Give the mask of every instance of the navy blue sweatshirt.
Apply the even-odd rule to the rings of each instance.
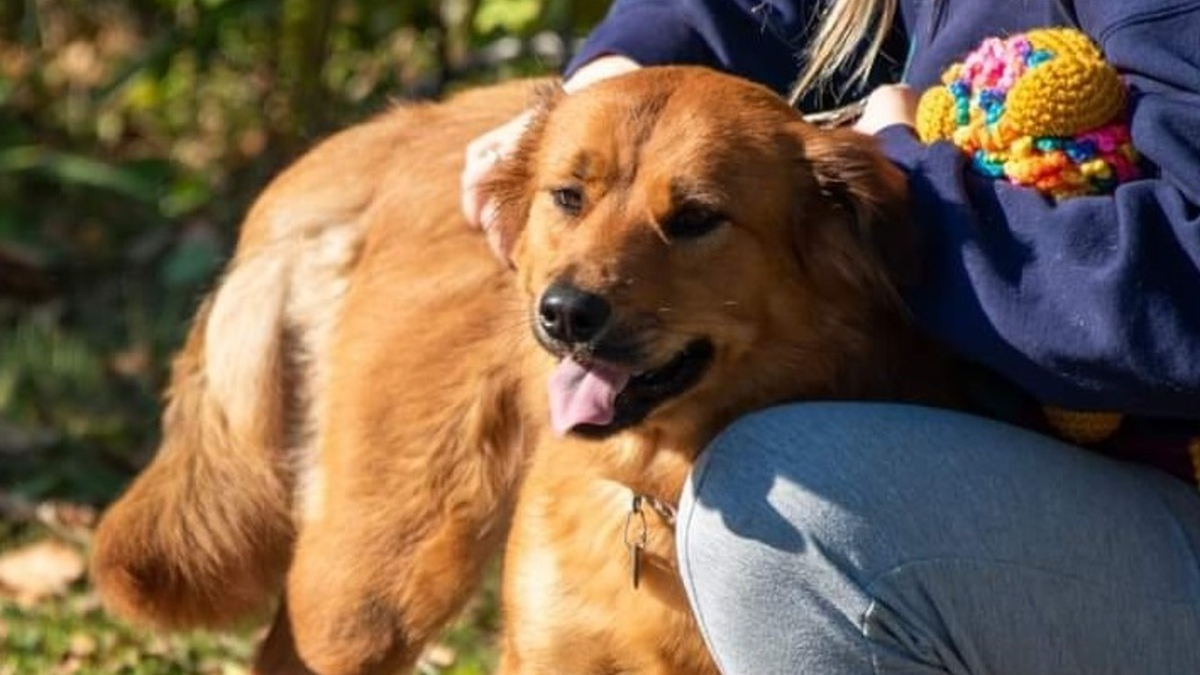
[[[897,77],[919,91],[938,83],[942,71],[987,38],[1053,25],[1074,25],[1092,37],[1129,86],[1132,141],[1147,163],[1142,179],[1120,185],[1113,194],[1052,201],[1031,190],[980,176],[967,169],[961,153],[947,142],[924,146],[908,126],[891,126],[877,134],[887,155],[910,174],[914,219],[926,233],[926,277],[907,297],[920,324],[958,354],[1003,375],[1040,402],[1081,410],[1115,410],[1155,420],[1155,428],[1193,430],[1200,419],[1200,0],[1082,0],[1072,7],[1069,0],[903,0],[882,58],[872,73],[872,86]],[[642,64],[693,63],[708,65],[752,79],[785,93],[798,75],[801,54],[815,23],[816,0],[617,0],[567,70],[607,53],[623,54]],[[1182,456],[1173,459],[1175,473],[1191,473]],[[1142,420],[1125,426],[1146,429]]]

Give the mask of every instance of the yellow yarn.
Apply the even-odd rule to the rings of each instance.
[[[1056,54],[1055,58],[1032,69],[1019,78],[1008,93],[1006,104],[1006,122],[1018,135],[1041,136],[1069,136],[1081,131],[1101,126],[1117,117],[1125,108],[1125,89],[1116,71],[1105,60],[1087,36],[1073,29],[1038,29],[1024,34],[1035,48],[1048,50]]]
[[[1028,31],[1022,35],[1035,50],[1043,50],[1054,55],[1052,59],[1031,66],[1012,83],[1006,94],[1003,116],[991,128],[979,123],[981,112],[977,106],[971,105],[971,121],[967,126],[976,128],[976,147],[1003,153],[1012,142],[1021,137],[1067,137],[1109,123],[1120,116],[1125,107],[1126,93],[1119,75],[1085,34],[1070,28],[1046,28]],[[916,113],[916,130],[922,141],[953,140],[963,147],[953,136],[962,127],[956,119],[955,99],[946,88],[961,78],[964,71],[962,63],[955,63],[944,71],[942,77],[943,86],[932,87],[921,96]]]
[[[1061,437],[1074,443],[1084,445],[1101,442],[1114,434],[1121,425],[1123,417],[1119,412],[1077,411],[1051,406],[1043,406],[1043,412],[1048,422]]]
[[[1193,438],[1189,446],[1189,450],[1196,484],[1200,486],[1200,438]]]
[[[916,112],[916,125],[919,135],[924,142],[931,142],[931,139],[949,139],[956,131],[954,112],[955,99],[945,88],[936,87],[927,90],[921,99]]]
[[[949,141],[967,153],[975,170],[1038,190],[1056,199],[1109,191],[1119,182],[1136,176],[1136,159],[1122,115],[1126,104],[1126,92],[1119,75],[1086,34],[1070,28],[1044,28],[1005,38],[985,40],[963,60],[944,70],[941,85],[930,88],[920,97],[914,125],[922,142]],[[1068,410],[1046,405],[1045,418],[1062,437],[1078,444],[1099,443],[1114,434],[1123,422],[1120,412]],[[1193,452],[1200,472],[1200,442]]]

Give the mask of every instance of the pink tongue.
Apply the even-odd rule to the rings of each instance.
[[[549,388],[551,419],[554,430],[560,435],[564,435],[574,427],[581,424],[605,425],[612,421],[614,414],[614,400],[628,382],[630,375],[628,371],[612,365],[593,363],[584,366],[570,357],[564,357],[550,379]]]

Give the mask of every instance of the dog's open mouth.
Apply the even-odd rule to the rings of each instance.
[[[556,432],[562,435],[572,433],[595,438],[604,437],[639,423],[657,406],[685,392],[698,382],[712,361],[715,351],[713,344],[708,339],[695,339],[661,367],[636,373],[628,367],[597,361],[583,361],[569,355],[562,358],[549,383],[552,424]]]

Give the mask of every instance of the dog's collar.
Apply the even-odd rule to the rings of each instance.
[[[673,531],[676,521],[677,510],[675,506],[654,496],[632,492],[630,510],[626,517],[624,529],[624,542],[629,552],[632,587],[638,589],[641,573],[641,555],[647,542],[648,530],[644,507],[650,507]]]
[[[639,506],[638,501],[647,506],[660,516],[667,525],[674,528],[676,521],[677,510],[674,505],[651,495],[634,493],[631,508],[638,511]]]

